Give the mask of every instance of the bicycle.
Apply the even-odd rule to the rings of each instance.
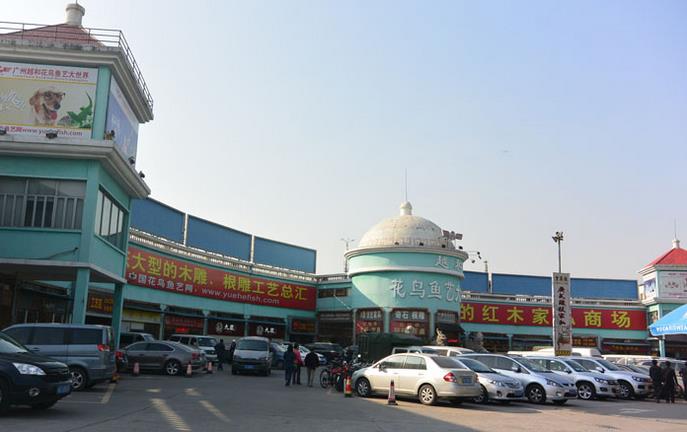
[[[321,387],[325,389],[332,387],[336,387],[338,391],[339,383],[343,381],[341,379],[346,373],[347,367],[345,361],[343,364],[338,362],[332,361],[326,368],[321,371],[319,379]]]

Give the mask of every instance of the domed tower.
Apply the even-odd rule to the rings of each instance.
[[[363,235],[357,248],[349,251],[345,254],[352,283],[352,306],[354,310],[356,334],[372,331],[411,334],[429,340],[434,339],[439,328],[448,338],[449,342],[458,343],[461,281],[463,277],[463,263],[469,256],[454,246],[453,241],[462,237],[444,230],[431,221],[412,214],[412,205],[405,201],[400,207],[400,215],[382,220]]]

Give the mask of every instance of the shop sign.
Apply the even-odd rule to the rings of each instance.
[[[436,323],[453,324],[458,324],[459,313],[452,311],[441,311],[441,310],[436,312]]]
[[[294,309],[314,310],[316,303],[316,289],[312,287],[247,276],[164,256],[129,246],[126,271],[128,283],[144,287],[183,294],[228,301]]]
[[[175,327],[189,329],[202,329],[204,324],[204,320],[200,318],[196,318],[180,316],[172,315],[165,315],[165,326],[170,327]]]
[[[143,311],[128,309],[123,309],[122,320],[128,321],[141,322],[156,324],[160,324],[160,313],[153,312],[147,311]]]
[[[240,321],[234,321],[210,319],[208,323],[208,333],[215,335],[223,336],[239,336],[239,337],[244,335],[244,323]]]
[[[113,296],[108,294],[104,294],[92,292],[88,292],[88,298],[87,311],[111,315],[113,310]]]
[[[412,298],[421,299],[426,301],[453,302],[459,303],[461,298],[460,288],[453,282],[447,281],[442,284],[438,281],[434,280],[428,283],[418,280],[407,281],[402,279],[394,279],[390,281],[389,289],[394,299],[408,299]]]
[[[360,309],[356,311],[356,334],[367,333],[382,333],[384,324],[384,315],[382,309]]]
[[[598,345],[598,338],[595,336],[573,336],[573,347],[596,348]]]
[[[351,312],[320,312],[318,315],[318,319],[321,321],[332,322],[351,322]]]
[[[552,309],[549,305],[533,306],[514,303],[504,304],[469,302],[462,302],[460,306],[460,321],[464,323],[498,324],[503,325],[532,326],[552,326]],[[646,332],[646,315],[644,310],[630,309],[618,309],[584,308],[572,307],[572,322],[573,328],[582,329],[641,330]]]
[[[570,275],[567,273],[553,273],[552,282],[552,308],[554,317],[553,328],[553,342],[554,352],[556,356],[568,356],[572,354],[572,315],[571,308]]]
[[[293,318],[291,321],[291,333],[308,334],[316,334],[316,321],[314,320],[297,318]]]
[[[251,336],[255,336],[266,337],[272,339],[283,339],[285,334],[285,326],[281,324],[271,323],[252,323],[248,322],[248,334]]]
[[[658,297],[663,298],[668,298],[687,299],[687,272],[665,271],[661,271],[659,277],[660,282],[659,287]]]
[[[647,355],[650,351],[650,346],[643,341],[634,341],[632,340],[620,341],[612,339],[603,339],[602,349],[604,353],[626,354]]]
[[[429,332],[428,312],[426,310],[406,309],[393,309],[391,313],[390,328],[390,333],[400,333],[413,335],[423,337],[427,336]]]

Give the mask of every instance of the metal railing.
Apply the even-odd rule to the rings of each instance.
[[[86,47],[93,50],[110,50],[115,49],[120,51],[127,64],[132,75],[152,112],[153,106],[153,100],[139,67],[134,57],[131,49],[122,31],[114,29],[89,28],[62,24],[58,25],[50,25],[0,21],[0,44],[19,41],[31,46],[46,47],[58,47],[63,49],[82,50]]]

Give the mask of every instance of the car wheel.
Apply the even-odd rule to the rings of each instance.
[[[56,404],[58,400],[54,400],[52,401],[44,402],[31,405],[31,408],[41,410],[49,409],[50,408]]]
[[[166,374],[170,376],[175,376],[180,374],[182,368],[180,363],[176,360],[171,360],[164,364],[165,365],[164,369]]]
[[[590,383],[586,382],[582,382],[577,385],[578,393],[578,397],[583,400],[592,400],[595,396],[595,387]]]
[[[433,405],[436,403],[437,399],[436,391],[432,385],[425,384],[420,387],[418,394],[421,403],[425,405]]]
[[[356,392],[358,396],[363,397],[367,397],[371,396],[371,389],[370,382],[365,378],[361,378],[359,379],[358,379],[355,385]]]
[[[72,380],[72,387],[74,391],[80,391],[86,388],[88,381],[88,376],[86,372],[83,368],[77,366],[69,367]]]
[[[620,398],[625,399],[629,399],[633,397],[634,393],[634,391],[631,384],[625,381],[620,381],[620,390],[619,392]]]
[[[542,386],[536,384],[532,384],[527,388],[526,393],[527,398],[529,402],[539,404],[543,404],[546,399],[546,395],[545,391]]]
[[[552,400],[553,404],[560,406],[565,405],[563,404],[567,403],[567,399],[562,399],[564,400]]]
[[[486,389],[482,384],[481,386],[481,395],[473,399],[474,402],[483,404],[488,402],[489,398],[488,393]]]
[[[10,405],[9,392],[9,387],[5,380],[0,378],[0,414],[6,412]]]

